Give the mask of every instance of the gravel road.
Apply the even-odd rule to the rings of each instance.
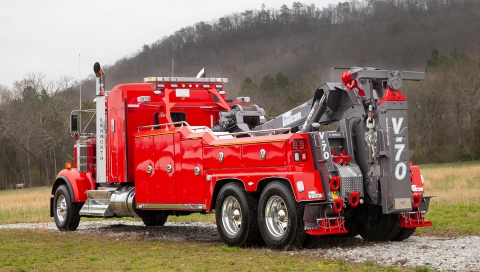
[[[409,267],[416,266],[427,266],[438,271],[480,271],[480,236],[457,237],[453,238],[424,236],[414,236],[402,242],[392,242],[378,243],[366,242],[359,236],[351,238],[347,237],[325,237],[313,239],[309,244],[309,249],[288,252],[284,254],[305,254],[315,257],[360,262],[370,261],[385,266]],[[191,241],[221,243],[215,224],[198,222],[192,223],[172,223],[168,222],[162,227],[146,227],[140,222],[116,220],[107,220],[103,221],[82,221],[76,233],[85,233],[100,232],[113,237],[127,235],[151,239],[185,241]],[[54,232],[58,231],[54,222],[33,224],[28,223],[0,225],[0,229],[47,229]],[[265,247],[266,252],[271,250]]]

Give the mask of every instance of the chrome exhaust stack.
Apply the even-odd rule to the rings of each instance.
[[[104,86],[104,73],[100,66],[101,65],[97,62],[93,66],[96,77],[96,125],[97,123],[96,130],[96,183],[106,183],[106,167],[107,163],[106,159],[107,151],[106,147],[107,141],[106,140],[107,135],[106,116],[106,111],[105,106],[106,100]]]

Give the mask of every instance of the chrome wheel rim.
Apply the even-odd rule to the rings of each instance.
[[[222,221],[225,231],[230,235],[234,236],[239,233],[241,227],[242,215],[242,211],[239,203],[235,197],[229,196],[224,200],[222,207]]]
[[[288,210],[283,199],[279,196],[274,195],[270,198],[267,203],[265,207],[265,221],[268,231],[275,237],[281,237],[286,232],[288,225]]]
[[[57,199],[56,207],[57,215],[58,220],[62,222],[66,219],[67,213],[67,205],[65,197],[62,195],[60,195]]]

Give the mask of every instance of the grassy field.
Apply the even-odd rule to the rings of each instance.
[[[53,233],[43,230],[22,231],[18,230],[0,230],[0,271],[91,271],[191,271],[366,271],[429,271],[424,268],[411,269],[383,268],[369,262],[360,264],[338,261],[324,260],[321,256],[306,253],[292,254],[285,252],[272,251],[261,248],[249,249],[230,247],[220,244],[193,242],[164,241],[153,239],[136,238],[129,236],[112,238],[103,234]]]
[[[49,215],[49,203],[51,188],[43,187],[38,188],[34,188],[11,190],[6,191],[2,190],[0,192],[0,224],[11,223],[27,223],[46,222],[52,220]]]
[[[426,233],[449,235],[480,235],[480,162],[476,162],[458,163],[435,165],[427,165],[421,166],[421,171],[425,178],[425,189],[428,195],[437,196],[431,200],[430,210],[427,214],[428,218],[433,221],[433,227],[423,229],[419,232]]]

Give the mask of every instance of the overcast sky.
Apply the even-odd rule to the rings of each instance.
[[[48,80],[55,80],[64,75],[84,78],[91,74],[93,65],[97,61],[103,65],[112,64],[119,59],[137,52],[145,44],[150,44],[163,37],[172,34],[183,27],[189,26],[201,21],[210,21],[235,12],[242,12],[248,9],[260,9],[263,2],[269,8],[279,9],[283,3],[290,7],[294,0],[222,0],[158,0],[132,1],[120,0],[98,1],[82,0],[73,1],[63,0],[18,0],[12,1],[0,0],[0,85],[12,86],[14,81],[23,79],[25,74],[32,72],[45,74]],[[340,2],[339,0],[311,0],[303,3],[324,7]]]

